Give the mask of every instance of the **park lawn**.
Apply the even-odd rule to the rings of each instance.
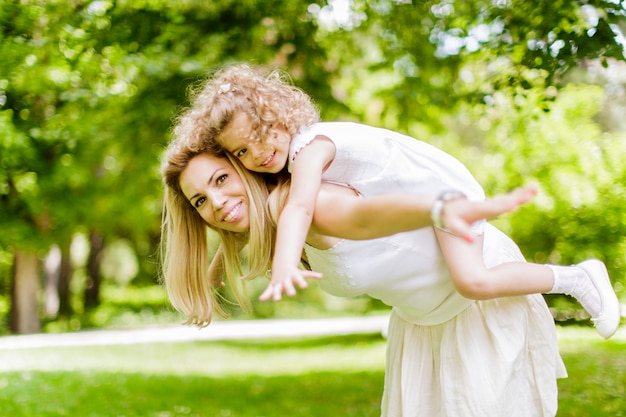
[[[559,348],[568,372],[568,378],[559,380],[559,417],[597,417],[601,416],[614,417],[626,416],[626,334],[622,328],[612,339],[606,341],[599,337],[592,328],[566,327],[559,329]]]
[[[0,351],[0,371],[9,370],[0,374],[0,416],[23,417],[67,416],[86,417],[94,416],[159,417],[188,416],[232,417],[283,416],[377,416],[382,392],[385,342],[380,336],[349,336],[273,341],[162,343],[139,345],[80,347]]]
[[[13,417],[80,416],[170,417],[179,416],[235,417],[314,416],[378,416],[383,380],[385,341],[376,335],[269,341],[168,343],[136,345],[48,348],[0,351],[0,415]],[[560,395],[559,417],[626,416],[626,338],[618,337],[604,342],[592,329],[566,328],[558,330],[560,348],[570,377],[559,381]]]

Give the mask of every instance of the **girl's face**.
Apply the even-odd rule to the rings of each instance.
[[[180,185],[184,195],[206,223],[212,227],[235,232],[247,232],[250,226],[249,213],[249,201],[247,193],[241,178],[230,162],[225,158],[219,157],[206,153],[195,156],[180,175]]]
[[[248,170],[257,172],[277,174],[287,165],[291,136],[285,130],[275,127],[270,128],[267,135],[262,136],[248,115],[244,112],[236,112],[218,139],[222,147],[241,161]]]

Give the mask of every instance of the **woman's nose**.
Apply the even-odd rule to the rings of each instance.
[[[227,199],[225,195],[219,190],[212,190],[208,192],[208,197],[214,210],[218,210],[223,207],[225,206]]]

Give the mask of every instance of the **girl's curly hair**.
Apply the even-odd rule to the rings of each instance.
[[[217,140],[236,112],[245,112],[254,124],[260,128],[260,133],[264,135],[271,126],[280,126],[293,136],[304,126],[312,125],[320,120],[319,112],[309,96],[298,88],[292,85],[287,75],[276,69],[272,70],[259,66],[254,67],[244,64],[237,64],[217,71],[195,90],[190,91],[190,107],[179,116],[173,131],[175,138],[183,137],[203,148],[213,152],[223,151]]]

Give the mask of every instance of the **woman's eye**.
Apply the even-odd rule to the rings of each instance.
[[[217,176],[216,183],[219,185],[223,183],[227,178],[227,174],[223,174],[218,177]]]
[[[245,149],[241,149],[243,150],[239,150],[236,154],[236,157],[239,158],[243,157],[247,150]]]
[[[195,208],[199,208],[206,200],[206,198],[204,197],[200,197],[195,201],[194,206]]]

